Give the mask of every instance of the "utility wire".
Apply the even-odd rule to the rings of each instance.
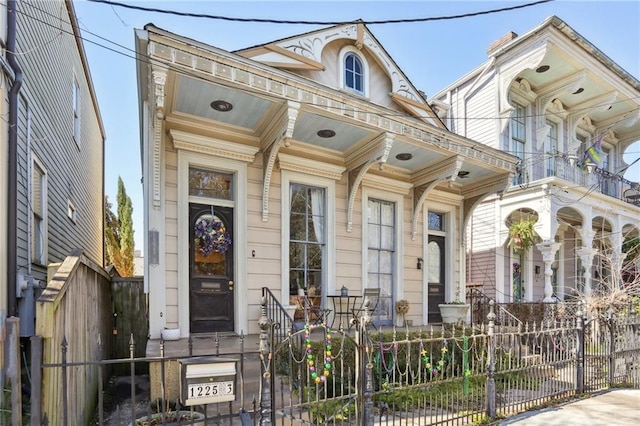
[[[328,21],[292,20],[273,19],[263,18],[243,18],[188,12],[133,5],[105,0],[89,0],[90,2],[101,3],[114,6],[136,10],[187,17],[219,20],[235,22],[269,23],[276,24],[331,25],[336,25],[360,23],[367,25],[409,23],[450,20],[479,16],[526,8],[554,1],[555,0],[542,0],[525,4],[501,8],[462,14],[433,17],[375,20]]]

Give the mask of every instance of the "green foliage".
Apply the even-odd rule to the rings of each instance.
[[[116,268],[119,274],[124,277],[133,276],[134,235],[132,213],[133,210],[131,198],[127,195],[125,187],[121,178],[119,176],[118,181],[117,206],[117,217],[112,210],[112,205],[105,195],[105,242],[106,246],[105,257],[105,265],[113,264]]]
[[[513,248],[516,253],[524,253],[537,242],[541,239],[533,227],[537,221],[536,219],[529,216],[520,219],[509,226],[509,239],[508,246]]]

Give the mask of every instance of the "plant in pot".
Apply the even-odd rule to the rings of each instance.
[[[443,304],[438,304],[442,318],[442,322],[446,324],[461,324],[465,322],[467,317],[467,313],[470,305],[461,299],[460,283],[458,281],[456,288],[455,296],[453,300]]]
[[[396,314],[398,314],[402,319],[405,326],[408,325],[406,320],[405,317],[409,310],[410,304],[408,300],[402,299],[403,300],[398,300],[395,304],[395,308]]]
[[[509,227],[509,237],[508,246],[512,248],[518,254],[524,253],[537,242],[541,239],[533,227],[538,220],[530,216],[520,218],[520,219],[512,223]]]

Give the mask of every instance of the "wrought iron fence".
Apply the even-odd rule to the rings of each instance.
[[[290,330],[283,339],[278,338],[280,324],[269,318],[266,299],[261,307],[259,351],[245,351],[243,343],[238,353],[219,353],[220,342],[216,341],[214,353],[200,353],[196,355],[237,359],[238,367],[237,398],[233,401],[199,406],[192,409],[202,414],[193,420],[182,419],[179,424],[222,425],[320,425],[465,424],[480,423],[611,386],[624,385],[640,388],[640,313],[637,307],[587,317],[583,309],[574,315],[520,325],[499,324],[496,306],[491,302],[486,324],[472,327],[431,327],[425,330],[393,329],[386,331],[372,329],[370,313],[366,309],[349,330],[333,330],[324,323],[306,325],[299,331]],[[152,416],[151,410],[154,405],[162,412],[182,409],[191,413],[192,408],[179,407],[183,400],[175,394],[177,357],[166,356],[161,342],[160,357],[135,359],[135,343],[131,341],[131,358],[79,363],[62,356],[62,363],[33,365],[41,374],[34,374],[36,386],[42,387],[42,377],[58,376],[62,405],[67,407],[71,398],[65,377],[87,366],[98,366],[100,383],[95,410],[84,413],[82,424],[129,425],[135,419]],[[107,395],[103,373],[112,364],[126,364],[131,374],[110,385],[119,387],[127,401],[126,405],[103,399]],[[145,363],[160,382],[160,394],[137,373]],[[68,424],[67,417],[52,419],[42,412],[31,424]],[[188,342],[190,358],[194,355],[191,338]],[[159,424],[168,423],[160,414]],[[37,397],[32,403],[41,404]]]

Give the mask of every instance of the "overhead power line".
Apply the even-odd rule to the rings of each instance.
[[[541,0],[525,4],[475,12],[471,12],[462,14],[433,17],[411,18],[379,20],[366,20],[338,21],[320,21],[298,20],[291,20],[260,18],[243,18],[188,12],[134,5],[106,0],[88,0],[91,2],[101,3],[114,6],[136,10],[187,17],[219,20],[237,22],[267,23],[280,24],[330,25],[335,25],[361,23],[370,25],[379,24],[387,24],[410,23],[435,21],[450,20],[479,16],[526,8],[553,1],[555,0]]]

